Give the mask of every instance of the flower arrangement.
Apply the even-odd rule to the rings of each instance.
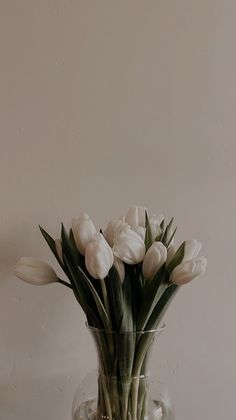
[[[144,400],[145,392],[136,378],[145,373],[145,360],[150,344],[150,337],[144,333],[157,329],[169,304],[181,286],[205,273],[207,262],[206,257],[198,257],[202,244],[194,239],[185,241],[176,250],[174,243],[176,228],[172,231],[173,219],[166,224],[163,216],[150,214],[145,207],[132,206],[126,216],[111,220],[104,231],[98,231],[88,215],[83,213],[78,219],[73,219],[69,234],[62,223],[61,238],[55,240],[40,226],[42,234],[65,274],[68,280],[60,279],[55,272],[48,264],[29,257],[21,258],[15,268],[16,276],[29,283],[40,285],[58,282],[71,289],[84,312],[89,326],[103,332],[103,336],[95,334],[101,352],[100,357],[102,366],[99,389],[99,409],[107,418],[132,419],[145,419]],[[116,383],[116,392],[111,392],[112,386],[108,378],[119,378],[119,387]],[[123,335],[118,347],[112,332]],[[119,417],[113,414],[119,410]],[[137,403],[141,398],[142,404]]]

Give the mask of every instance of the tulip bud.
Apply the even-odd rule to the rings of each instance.
[[[96,229],[94,224],[90,218],[86,213],[83,213],[78,219],[74,218],[72,221],[72,228],[76,244],[80,253],[85,256],[85,251],[87,244],[93,240],[96,233]]]
[[[16,276],[25,282],[30,283],[36,285],[44,285],[58,281],[58,278],[55,272],[49,265],[44,262],[35,259],[30,257],[22,257],[17,263],[14,271]]]
[[[116,257],[114,259],[114,265],[119,275],[121,282],[122,283],[124,282],[125,276],[125,269],[124,264],[122,260]]]
[[[154,242],[148,250],[144,258],[142,269],[143,274],[146,279],[151,280],[165,262],[167,257],[167,250],[165,246],[164,246],[162,242]]]
[[[121,218],[111,220],[108,224],[106,229],[104,233],[106,239],[110,246],[113,248],[115,235],[118,230],[125,225],[124,218],[125,217],[121,217]]]
[[[55,246],[57,254],[61,262],[64,264],[63,257],[62,246],[61,241],[60,239],[56,239],[55,242]]]
[[[159,215],[152,214],[149,218],[150,223],[157,226],[160,226],[161,222],[165,219],[164,218],[163,214],[159,214]]]
[[[114,258],[112,250],[102,234],[98,233],[94,238],[94,240],[87,245],[85,255],[85,264],[88,271],[93,278],[98,279],[104,279],[107,275],[113,264]]]
[[[156,215],[152,215],[149,217],[149,221],[151,230],[152,237],[154,241],[162,232],[160,225],[164,218],[165,217],[161,214],[157,216]]]
[[[201,249],[201,243],[194,239],[190,240],[187,240],[185,243],[184,257],[182,262],[187,261],[189,261],[197,257]]]
[[[138,226],[145,228],[146,224],[146,209],[145,207],[137,206],[133,205],[128,211],[125,220],[132,228]]]
[[[129,225],[125,225],[122,229],[119,230],[115,236],[114,247],[113,246],[114,254],[124,262],[128,264],[136,264],[142,261],[144,257],[145,253],[145,244],[140,235],[131,229]]]
[[[189,261],[182,262],[182,263],[175,267],[171,275],[171,282],[177,285],[181,285],[185,284],[198,277],[204,274],[206,270],[207,265],[207,261],[205,257],[199,257],[201,258],[191,260]]]
[[[160,227],[159,226],[152,223],[150,223],[151,233],[153,240],[154,242],[156,238],[160,235],[161,235],[162,231]]]

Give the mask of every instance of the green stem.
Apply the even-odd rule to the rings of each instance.
[[[69,287],[67,288],[73,289],[71,285],[72,284],[70,284],[63,280],[59,278],[58,278],[57,282],[63,285]]]
[[[100,375],[102,390],[104,399],[106,408],[106,413],[102,413],[103,416],[105,414],[108,418],[112,420],[112,412],[110,400],[110,397],[107,385],[107,378],[105,378],[103,374]]]
[[[105,308],[107,312],[109,320],[109,324],[112,332],[111,315],[109,301],[108,297],[107,290],[105,282],[105,279],[101,279],[101,286],[102,292]]]
[[[137,420],[137,410],[138,400],[139,382],[143,363],[148,350],[153,339],[152,335],[148,336],[143,336],[140,340],[139,342],[137,354],[134,365],[133,374],[133,380],[131,389],[132,407],[132,420]]]
[[[101,286],[102,292],[105,308],[107,312],[108,318],[108,323],[110,330],[111,332],[112,330],[112,325],[110,307],[109,302],[106,285],[105,283],[105,279],[101,279]],[[108,330],[107,339],[111,357],[111,361],[113,356],[114,350],[113,339],[112,335]]]
[[[137,420],[137,415],[138,409],[137,411],[138,400],[139,382],[139,377],[134,377],[132,381],[132,391],[131,395],[132,401],[132,411],[131,409],[132,415],[132,420]]]

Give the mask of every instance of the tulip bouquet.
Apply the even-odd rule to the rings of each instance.
[[[197,257],[202,246],[196,239],[184,241],[176,250],[174,243],[176,229],[172,230],[173,218],[167,225],[162,215],[157,216],[149,213],[145,207],[132,206],[125,217],[111,220],[104,231],[98,231],[87,214],[83,214],[77,219],[73,219],[71,228],[68,233],[62,223],[61,238],[54,240],[45,230],[40,227],[42,233],[68,280],[62,280],[48,264],[28,257],[21,258],[16,266],[15,272],[16,276],[27,282],[39,285],[58,282],[71,289],[83,310],[99,349],[100,371],[98,382],[99,386],[98,413],[106,418],[124,420],[128,419],[136,420],[146,418],[146,391],[140,379],[146,373],[146,358],[153,336],[147,333],[157,329],[169,304],[182,285],[205,273],[207,262],[205,257]]]

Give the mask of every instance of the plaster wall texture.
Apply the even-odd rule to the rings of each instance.
[[[90,337],[84,326],[83,314],[70,292],[59,285],[38,288],[19,282],[12,273],[15,262],[22,255],[34,256],[57,266],[37,228],[38,222],[54,235],[58,237],[61,220],[69,226],[72,217],[86,210],[99,226],[104,226],[110,218],[124,214],[131,204],[145,205],[154,212],[163,212],[168,219],[174,215],[178,228],[177,240],[195,237],[203,242],[203,253],[208,259],[208,271],[206,276],[181,289],[165,317],[167,326],[159,341],[154,358],[154,368],[168,385],[175,405],[176,420],[218,420],[236,418],[236,337],[235,224],[236,202],[235,190],[236,74],[235,26],[236,4],[233,0],[126,1],[48,0],[0,0],[0,190],[1,194],[0,235],[0,420],[69,420],[71,401],[77,384],[95,362],[95,354]]]

